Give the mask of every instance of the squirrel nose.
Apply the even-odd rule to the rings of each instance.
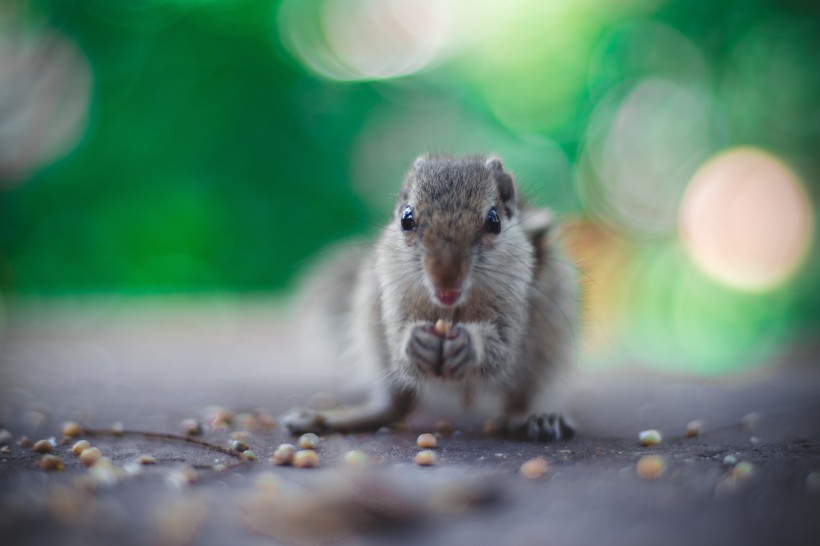
[[[443,288],[435,290],[435,295],[440,302],[445,305],[452,305],[456,303],[460,297],[461,293],[460,289]]]
[[[457,302],[461,294],[461,288],[467,267],[466,258],[452,249],[446,247],[435,252],[429,253],[425,260],[425,267],[434,287],[435,296],[443,305],[452,305]]]

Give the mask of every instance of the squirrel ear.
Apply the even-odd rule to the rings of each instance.
[[[496,182],[498,189],[500,198],[506,210],[508,217],[512,217],[516,209],[516,193],[515,184],[511,175],[504,170],[502,160],[496,156],[490,156],[485,163],[485,167],[493,176]]]
[[[547,233],[551,228],[553,224],[553,212],[549,209],[531,208],[527,207],[522,213],[522,217],[521,224],[524,231],[532,236],[539,236]]]

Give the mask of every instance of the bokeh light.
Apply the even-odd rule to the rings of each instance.
[[[754,291],[766,290],[780,284],[802,264],[810,247],[814,223],[810,201],[801,181],[794,172],[774,156],[761,150],[746,147],[733,149],[720,154],[702,166],[695,175],[688,189],[680,211],[680,232],[687,249],[697,264],[710,276],[732,287]]]

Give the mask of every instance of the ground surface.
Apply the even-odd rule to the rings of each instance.
[[[41,456],[16,444],[24,434],[34,441],[54,435],[59,443],[61,422],[70,419],[101,430],[121,421],[126,429],[180,433],[179,422],[187,417],[206,419],[209,405],[220,405],[239,413],[262,407],[276,415],[318,391],[332,391],[339,380],[314,353],[299,350],[290,329],[264,305],[213,305],[171,310],[156,308],[126,312],[114,302],[85,309],[49,307],[9,313],[0,346],[0,422],[14,436],[0,464],[0,541],[4,544],[254,544],[323,542],[387,544],[816,544],[820,538],[820,366],[815,352],[789,357],[789,363],[748,377],[710,381],[652,376],[644,373],[587,374],[571,388],[570,407],[580,435],[571,442],[543,445],[508,441],[484,435],[470,422],[456,422],[455,432],[439,437],[437,465],[425,469],[414,464],[416,434],[432,428],[424,416],[412,421],[416,429],[322,438],[318,470],[273,466],[268,459],[278,444],[291,440],[281,428],[266,431],[249,421],[206,431],[203,440],[227,447],[233,431],[254,427],[248,441],[258,460],[243,463],[233,455],[174,439],[150,439],[137,435],[88,437],[113,463],[108,472],[87,470],[71,452],[71,443],[53,450],[66,463],[64,472],[48,472],[38,467]],[[646,480],[636,474],[637,461],[646,454],[663,455],[667,470],[656,480]],[[532,481],[519,475],[521,463],[539,455],[550,460],[546,477]],[[344,465],[344,454],[353,448],[367,452],[370,462],[361,472]],[[640,447],[638,431],[659,428],[665,440],[657,447]],[[686,424],[695,418],[704,421],[699,437],[685,437]],[[158,464],[140,467],[135,462],[143,454],[152,454]],[[195,482],[188,485],[187,465],[197,466]],[[727,455],[752,466],[726,464]],[[220,472],[210,467],[220,462],[228,467]]]

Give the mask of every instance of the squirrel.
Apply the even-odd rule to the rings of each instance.
[[[340,343],[356,362],[369,364],[380,371],[365,404],[326,410],[295,408],[281,418],[292,434],[371,431],[401,420],[413,410],[420,391],[437,382],[461,392],[468,407],[475,387],[499,395],[501,404],[500,431],[514,438],[545,442],[572,438],[575,428],[559,413],[533,413],[533,402],[543,387],[549,386],[573,361],[573,330],[577,313],[575,269],[562,252],[551,210],[533,207],[523,199],[513,178],[498,157],[428,155],[417,158],[406,175],[393,218],[372,250],[347,252],[334,263],[326,283],[337,295],[324,303],[323,312],[332,317],[342,335]]]

